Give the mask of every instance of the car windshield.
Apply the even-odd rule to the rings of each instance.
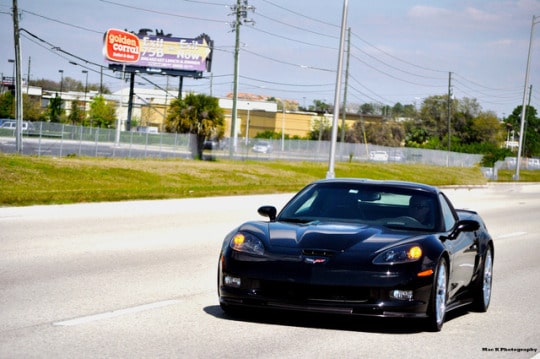
[[[281,212],[278,217],[278,221],[284,221],[300,223],[317,222],[352,222],[383,226],[396,229],[417,230],[434,230],[437,214],[435,197],[426,191],[405,188],[397,186],[390,186],[356,183],[318,183],[306,188],[295,197]]]

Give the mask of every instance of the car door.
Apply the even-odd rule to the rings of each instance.
[[[451,258],[449,278],[449,293],[451,297],[455,295],[461,289],[469,285],[473,277],[478,242],[476,232],[462,232],[454,239],[450,239],[446,240],[446,245],[450,253]],[[441,194],[440,200],[442,213],[447,231],[451,231],[457,223],[458,217],[447,198]]]

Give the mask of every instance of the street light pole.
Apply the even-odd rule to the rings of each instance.
[[[13,59],[8,59],[8,62],[11,63],[12,63],[12,84],[15,84],[15,60]]]
[[[84,92],[85,92],[84,98],[85,104],[86,105],[87,94],[88,82],[88,71],[86,70],[82,70],[82,73],[86,75],[85,84],[85,88]]]
[[[539,22],[535,22],[539,17],[533,15],[530,36],[530,40],[529,45],[527,62],[524,88],[522,106],[520,126],[519,140],[516,167],[516,171],[513,177],[514,181],[519,181],[520,164],[521,160],[522,151],[525,127],[526,104],[527,92],[529,77],[530,64],[532,43],[533,39],[534,25]]]
[[[15,60],[13,59],[8,59],[8,63],[11,63],[12,65],[12,71],[11,84],[15,90]],[[13,103],[11,103],[10,106],[10,112],[14,112],[13,105]]]
[[[60,91],[60,98],[61,98],[63,90],[63,76],[64,70],[61,69],[57,71],[61,74]]]
[[[84,96],[84,114],[83,123],[86,119],[86,116],[87,100],[88,79],[88,71],[86,70],[82,70],[82,73],[86,75],[85,83]]]

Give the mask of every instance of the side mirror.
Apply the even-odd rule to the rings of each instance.
[[[277,209],[273,206],[263,206],[258,209],[258,213],[262,216],[267,217],[271,220],[269,221],[275,221],[277,212]]]
[[[451,240],[456,239],[461,232],[472,232],[478,230],[480,227],[480,223],[474,220],[460,220],[462,221],[458,221],[454,229],[449,235],[448,237],[444,237],[444,239],[449,239]]]

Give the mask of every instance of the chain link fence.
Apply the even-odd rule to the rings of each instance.
[[[22,151],[24,155],[49,156],[78,156],[124,158],[193,158],[192,153],[196,139],[194,135],[182,134],[131,132],[44,122],[34,122],[23,132]],[[237,138],[236,145],[228,139],[217,142],[205,143],[204,159],[229,158],[243,160],[274,160],[328,162],[331,144],[329,141],[286,140],[264,140]],[[417,163],[441,166],[466,167],[478,166],[483,155],[458,153],[445,151],[397,147],[389,147],[358,143],[338,143],[336,145],[336,161],[343,162],[368,161],[384,163],[388,162]],[[14,129],[0,128],[0,151],[7,153],[17,153]]]

